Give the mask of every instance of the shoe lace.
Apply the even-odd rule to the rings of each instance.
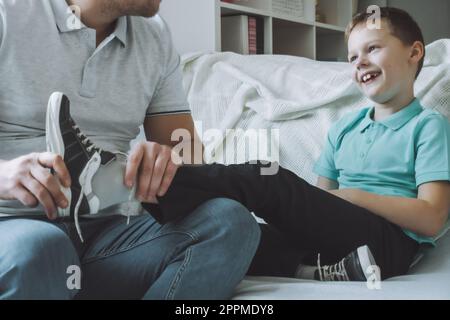
[[[337,263],[332,265],[327,265],[321,266],[320,259],[320,254],[318,254],[318,257],[317,264],[320,280],[321,281],[349,281],[349,278],[347,273],[346,270],[344,262],[345,262],[345,259],[343,259]]]
[[[85,243],[82,235],[81,227],[79,223],[79,210],[81,203],[83,199],[86,195],[85,194],[84,185],[81,185],[80,196],[74,210],[74,220],[76,229],[79,237],[82,243]],[[78,127],[79,126],[74,125],[74,129],[76,130],[78,138],[83,139],[81,143],[90,143],[91,150],[97,150],[100,154],[102,151],[102,149],[97,147],[93,147],[93,145],[81,132]],[[130,192],[128,202],[134,201],[132,200],[135,199],[136,188],[136,184],[134,184],[132,189]],[[127,225],[129,225],[131,217],[134,213],[127,209]],[[128,158],[127,154],[119,151],[115,151],[114,154],[120,154]],[[89,152],[91,151],[87,149]]]
[[[85,146],[87,151],[89,152],[96,151],[100,153],[102,153],[102,148],[98,147],[97,148],[91,140],[80,130],[79,126],[73,123],[72,126],[73,130],[74,129],[77,136],[80,140],[83,145]]]
[[[74,212],[74,216],[75,226],[79,237],[81,242],[84,243],[84,240],[82,234],[81,227],[79,221],[79,203],[81,203],[82,200],[84,196],[84,194],[83,185],[81,188],[79,202],[77,205]]]
[[[127,204],[130,206],[127,206],[126,210],[126,214],[125,214],[127,219],[126,224],[129,225],[131,218],[131,216],[133,216],[137,214],[137,212],[135,212],[132,210],[132,206],[129,205],[132,202],[137,201],[135,200],[136,188],[136,184],[134,184],[129,194],[128,202]],[[114,151],[113,153],[116,155],[121,155],[127,159],[129,155],[126,153],[119,151]]]

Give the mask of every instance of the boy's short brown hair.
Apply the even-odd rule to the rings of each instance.
[[[391,33],[406,45],[412,45],[414,42],[419,41],[423,44],[425,49],[424,38],[421,29],[415,20],[406,12],[400,9],[391,7],[380,7],[381,18],[386,20],[389,24]],[[373,20],[373,13],[371,12],[367,13],[367,10],[356,14],[348,25],[344,34],[347,42],[351,33],[356,26],[362,23],[366,23],[369,18]],[[416,80],[422,69],[425,55],[419,62],[418,69],[416,75]]]

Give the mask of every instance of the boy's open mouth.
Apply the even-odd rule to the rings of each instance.
[[[368,72],[362,75],[360,79],[361,83],[365,84],[369,84],[376,80],[381,74],[381,72],[377,72],[373,71],[375,72]]]

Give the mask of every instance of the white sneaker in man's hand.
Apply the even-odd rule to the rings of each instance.
[[[78,216],[80,215],[97,213],[100,208],[100,202],[98,198],[92,190],[92,179],[101,165],[105,165],[112,161],[116,158],[115,154],[103,150],[97,147],[83,134],[70,115],[70,102],[66,95],[60,92],[56,92],[51,95],[48,103],[46,119],[46,137],[47,151],[60,155],[63,159],[71,176],[72,184],[70,188],[63,188],[63,191],[69,201],[69,205],[66,209],[58,208],[58,217],[70,217],[75,220],[81,239],[82,239],[78,224]]]

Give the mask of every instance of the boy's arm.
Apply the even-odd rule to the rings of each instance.
[[[329,192],[354,204],[364,208],[403,228],[422,235],[430,237],[434,237],[441,231],[447,220],[450,208],[450,182],[446,181],[437,181],[420,185],[418,189],[418,199],[392,196],[384,196],[366,192],[358,189],[352,189],[330,190]]]
[[[316,185],[317,187],[327,191],[327,190],[331,190],[338,189],[339,185],[337,181],[336,180],[332,180],[328,178],[322,177],[324,176],[319,176]]]

